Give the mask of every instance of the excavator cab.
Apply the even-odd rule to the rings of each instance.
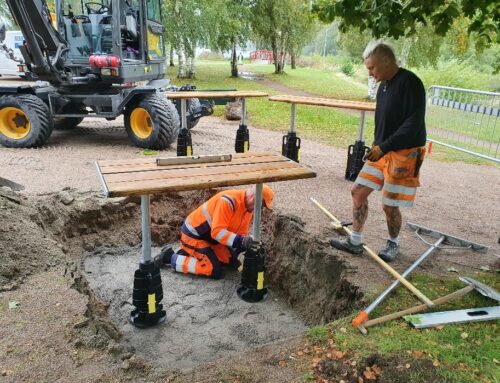
[[[165,72],[165,51],[163,38],[164,28],[162,22],[162,0],[106,0],[87,2],[80,0],[56,0],[57,27],[58,31],[67,42],[68,47],[67,58],[67,68],[71,68],[72,76],[79,78],[89,74],[89,82],[94,79],[106,83],[124,83],[161,78]]]

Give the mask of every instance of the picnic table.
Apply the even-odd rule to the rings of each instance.
[[[259,91],[183,91],[179,92],[167,92],[166,95],[168,99],[181,99],[181,129],[178,136],[177,153],[178,156],[189,156],[193,155],[192,141],[190,132],[187,126],[187,99],[198,98],[213,99],[236,98],[242,100],[242,118],[237,132],[235,144],[235,152],[240,153],[248,152],[249,146],[249,133],[246,124],[246,98],[253,97],[265,97],[269,94]]]
[[[160,303],[163,296],[160,272],[151,257],[151,228],[150,195],[159,193],[176,192],[242,185],[256,184],[256,194],[254,216],[252,231],[255,240],[260,240],[260,229],[263,183],[294,180],[315,177],[316,173],[278,154],[266,152],[255,153],[247,152],[242,154],[189,157],[172,157],[163,159],[151,158],[139,158],[123,160],[102,160],[95,162],[104,193],[108,197],[141,196],[142,248],[142,259],[135,273],[134,284],[133,303],[136,309],[132,311],[130,318],[131,323],[138,327],[149,327],[164,321],[166,314]]]
[[[358,110],[360,111],[360,121],[358,137],[354,146],[357,147],[364,147],[365,112],[370,111],[375,111],[375,103],[358,101],[353,101],[314,97],[310,97],[287,95],[278,95],[269,97],[269,101],[283,102],[291,104],[291,120],[288,135],[283,137],[282,154],[291,159],[298,162],[300,159],[300,140],[296,134],[295,122],[296,112],[296,104],[320,106]]]

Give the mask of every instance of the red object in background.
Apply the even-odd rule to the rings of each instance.
[[[109,55],[91,55],[89,58],[89,63],[91,66],[100,68],[105,67],[116,67],[120,66],[120,61],[118,57],[117,56]]]
[[[434,142],[430,141],[428,147],[428,154],[432,154],[432,147],[433,143]]]
[[[269,50],[255,50],[257,51],[252,51],[250,54],[250,62],[260,60],[264,61],[268,61],[269,64],[274,64],[274,61],[273,52]],[[278,56],[280,60],[281,60],[283,53],[279,52]]]

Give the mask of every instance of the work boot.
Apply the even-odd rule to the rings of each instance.
[[[399,253],[400,247],[398,244],[388,239],[386,245],[378,254],[379,257],[386,262],[390,262],[394,260]]]
[[[355,255],[359,255],[362,254],[363,250],[363,246],[362,244],[356,245],[352,243],[351,244],[350,238],[346,238],[348,239],[339,240],[333,239],[330,242],[331,246],[339,250],[347,252]]]
[[[167,245],[162,248],[162,249],[160,253],[154,258],[154,262],[158,267],[169,266],[171,265],[171,260],[174,253],[175,253],[171,245]]]

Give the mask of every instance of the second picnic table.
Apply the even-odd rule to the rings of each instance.
[[[249,149],[249,133],[246,124],[246,98],[257,97],[267,97],[268,93],[257,91],[182,91],[180,92],[167,92],[166,95],[168,99],[181,99],[181,129],[178,136],[177,151],[177,156],[189,156],[193,155],[192,141],[190,133],[187,127],[187,100],[194,98],[216,99],[231,98],[242,99],[242,112],[241,121],[236,135],[235,150],[238,153],[246,153]]]

